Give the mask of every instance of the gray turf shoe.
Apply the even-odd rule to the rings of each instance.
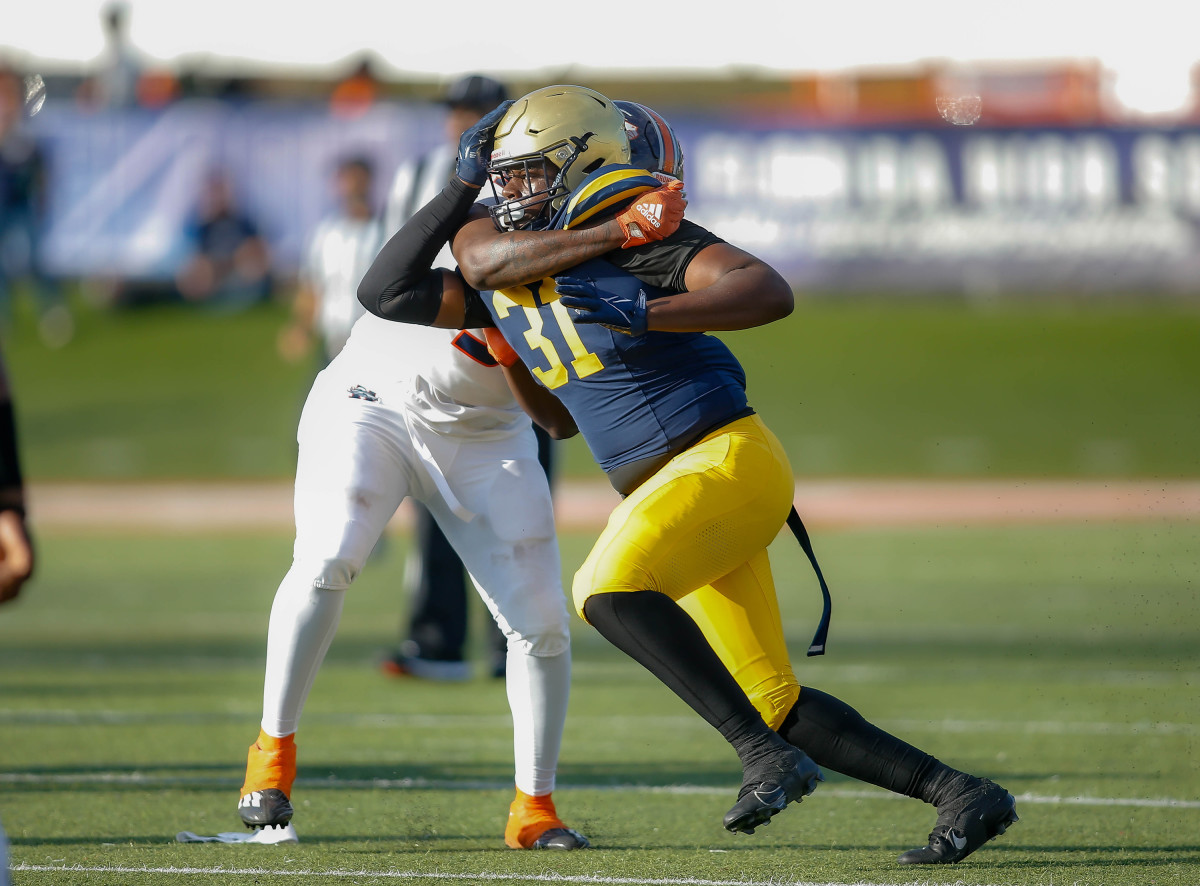
[[[270,788],[260,791],[253,791],[241,796],[238,806],[239,813],[245,825],[250,828],[261,828],[287,825],[293,817],[294,811],[287,795],[279,789]]]
[[[590,848],[590,841],[585,836],[571,828],[551,828],[541,835],[533,844],[531,848],[537,850],[573,850]]]

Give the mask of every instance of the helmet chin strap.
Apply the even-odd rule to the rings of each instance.
[[[581,137],[570,136],[570,141],[576,149],[563,165],[560,170],[559,174],[554,183],[556,186],[562,183],[565,176],[572,165],[573,165],[580,155],[588,150],[587,141],[595,136],[595,132],[587,132]]]
[[[588,150],[587,141],[594,136],[595,132],[587,132],[581,137],[571,136],[570,141],[577,148],[563,165],[551,186],[551,190],[555,190],[562,186],[565,190],[566,175],[579,156]],[[555,209],[550,218],[548,227],[552,229],[556,227],[558,221],[565,210],[570,196],[568,189],[562,203]]]

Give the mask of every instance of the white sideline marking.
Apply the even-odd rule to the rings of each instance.
[[[603,884],[615,886],[876,886],[860,881],[846,883],[830,881],[734,880],[714,880],[690,878],[656,878],[610,877],[595,875],[473,873],[427,873],[412,871],[293,870],[258,868],[232,868],[89,866],[80,865],[60,866],[17,864],[10,869],[15,872],[58,872],[138,874],[142,873],[289,877],[311,877],[386,879],[403,880],[527,882]],[[892,886],[931,886],[930,881],[912,881]]]
[[[226,786],[235,791],[237,783],[228,778],[197,776],[157,776],[134,772],[92,772],[75,774],[53,773],[48,774],[0,772],[0,784],[45,785],[80,784],[118,784],[151,787]],[[377,779],[298,778],[294,784],[305,788],[356,790],[511,790],[511,783],[507,781],[436,780],[419,778]],[[1024,794],[1014,795],[1018,801],[1030,804],[1193,809],[1200,809],[1200,800],[1165,798],[1122,798]],[[560,786],[568,790],[633,793],[650,793],[684,795],[725,795],[730,788],[698,785],[590,784],[570,784]],[[820,789],[818,796],[843,799],[899,800],[908,798],[877,788],[858,789],[829,787]]]

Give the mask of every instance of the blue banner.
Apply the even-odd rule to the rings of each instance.
[[[1200,128],[990,128],[955,126],[825,129],[743,123],[732,116],[669,115],[685,148],[690,217],[776,266],[797,286],[839,290],[1000,292],[1013,290],[1128,289],[1195,291],[1200,282]],[[441,109],[427,105],[382,104],[355,120],[333,118],[324,107],[188,102],[157,113],[94,114],[50,106],[33,121],[46,146],[52,170],[49,227],[45,243],[47,264],[58,274],[169,278],[187,250],[184,233],[205,175],[218,167],[232,173],[241,202],[268,235],[278,273],[295,273],[308,234],[332,205],[331,172],[338,157],[353,152],[373,159],[380,207],[396,166],[442,139]]]
[[[334,205],[333,172],[338,159],[351,154],[368,157],[375,165],[377,202],[381,209],[395,169],[402,160],[436,145],[442,137],[441,111],[435,107],[382,105],[355,119],[334,119],[323,108],[191,102],[162,111],[85,114],[71,109],[47,110],[35,119],[35,132],[45,145],[50,167],[49,213],[44,256],[49,269],[63,275],[169,278],[188,252],[187,231],[207,176],[216,170],[229,173],[239,204],[256,222],[271,245],[275,270],[284,275],[296,272],[309,234]]]
[[[682,120],[675,126],[686,148],[690,216],[781,269],[796,285],[838,289],[990,291],[1143,288],[1196,291],[1200,284],[1200,129],[1084,129],[943,127],[818,130],[787,128],[733,129],[719,120]]]

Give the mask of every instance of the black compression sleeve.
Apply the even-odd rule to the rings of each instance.
[[[388,319],[425,325],[432,323],[440,307],[442,290],[440,274],[430,270],[438,253],[466,218],[478,195],[478,189],[470,187],[455,177],[439,194],[410,218],[382,248],[360,283],[358,290],[359,300],[370,313]]]
[[[14,509],[24,514],[24,505],[23,484],[18,453],[13,406],[11,400],[0,400],[0,510]]]
[[[953,776],[962,775],[935,758],[877,727],[840,699],[809,687],[803,687],[796,703],[777,731],[790,743],[805,750],[820,766],[899,793],[937,804],[941,799],[940,792]]]
[[[464,289],[466,305],[464,327],[468,329],[475,328],[494,327],[495,323],[484,301],[484,295],[472,287],[462,276],[461,271],[455,270]]]

